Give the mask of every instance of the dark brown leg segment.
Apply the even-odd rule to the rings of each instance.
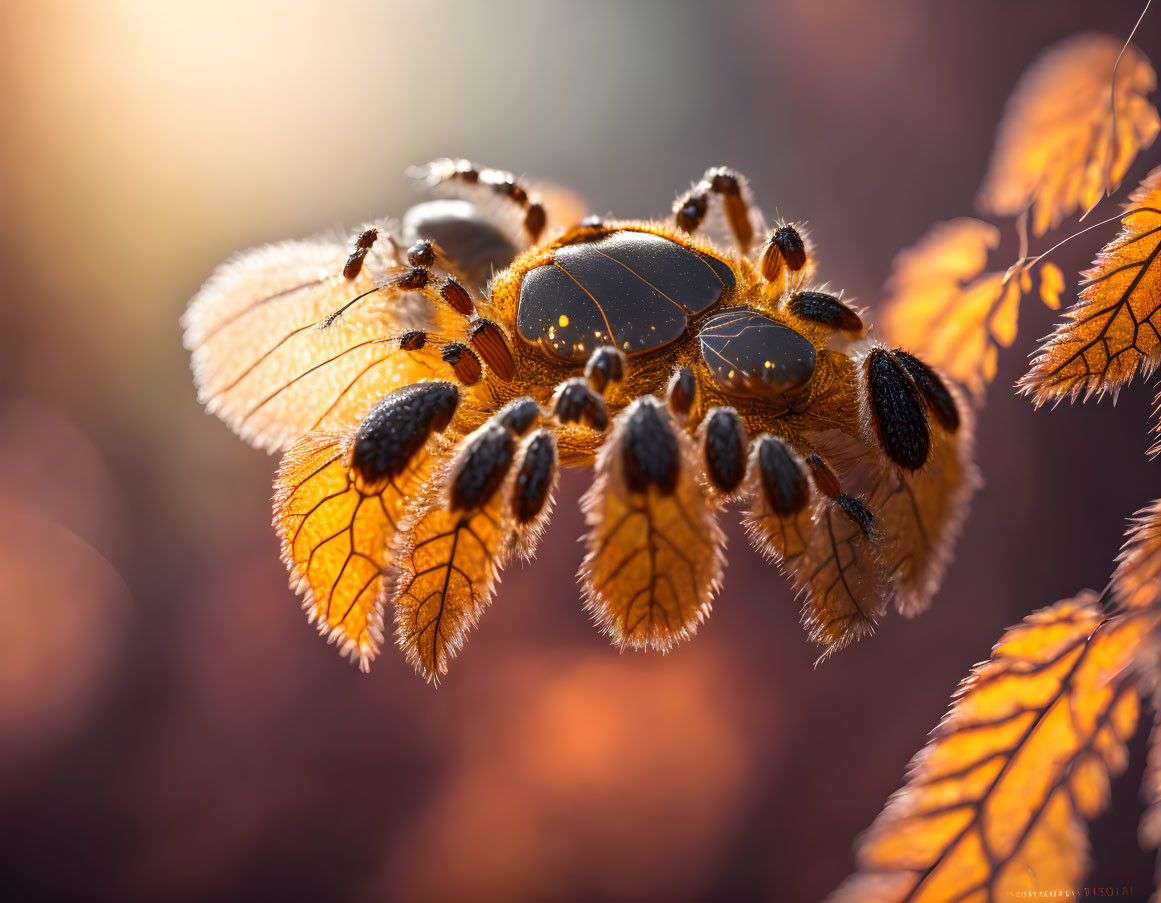
[[[859,499],[843,492],[838,477],[819,454],[810,454],[805,457],[804,462],[810,471],[814,484],[821,493],[835,502],[848,518],[856,524],[864,535],[869,534],[874,518],[871,512]]]
[[[510,382],[514,375],[515,363],[504,333],[498,325],[489,320],[481,318],[473,321],[469,327],[469,341],[472,347],[488,367],[490,372],[503,382]]]
[[[864,327],[861,319],[857,313],[835,296],[817,291],[799,291],[791,295],[787,307],[795,314],[805,319],[823,324],[834,329],[857,335],[863,333]]]
[[[676,370],[670,380],[668,387],[668,404],[672,412],[683,419],[688,415],[696,399],[696,379],[692,370],[687,367],[681,367]]]
[[[319,328],[328,328],[351,307],[366,297],[380,293],[420,293],[434,303],[445,305],[468,321],[467,338],[469,345],[454,343],[443,348],[443,357],[464,385],[474,385],[482,376],[481,359],[498,379],[507,382],[514,377],[515,363],[506,335],[496,323],[478,317],[475,306],[467,289],[453,277],[439,279],[430,268],[436,263],[436,250],[431,240],[421,239],[406,251],[408,266],[400,268],[377,286],[352,298],[320,321]],[[349,279],[355,279],[361,270],[363,261],[380,234],[375,228],[361,232],[343,273]],[[405,350],[419,350],[426,342],[426,336],[421,330],[413,330],[400,337],[400,346]]]
[[[759,487],[771,511],[780,518],[788,518],[805,509],[810,500],[811,486],[805,464],[784,440],[769,434],[765,434],[757,439],[755,452],[759,481]]]
[[[612,346],[602,346],[594,351],[586,364],[585,375],[591,388],[602,396],[610,383],[619,383],[624,377],[627,366],[627,359],[623,352]]]
[[[356,238],[354,247],[343,269],[343,277],[352,281],[357,278],[361,271],[366,257],[378,238],[379,230],[375,228],[369,228],[360,233]]]
[[[794,225],[784,224],[774,229],[767,238],[760,259],[760,268],[764,278],[771,283],[781,278],[785,272],[790,279],[808,265],[809,257],[805,241]]]
[[[876,433],[882,447],[892,462],[914,472],[925,464],[930,450],[931,440],[923,394],[892,352],[882,346],[877,346],[870,351],[863,363],[864,390],[867,394],[868,406]]]
[[[557,446],[552,436],[546,429],[537,429],[520,445],[518,468],[512,488],[512,512],[519,524],[528,524],[538,517],[545,508],[554,485],[557,466]]]
[[[434,301],[442,300],[438,296],[426,291],[432,278],[430,271],[422,267],[413,267],[395,273],[379,285],[351,299],[322,319],[318,324],[320,329],[328,328],[351,307],[362,299],[381,292],[389,294],[412,292],[421,292]]]
[[[717,407],[708,412],[699,429],[702,452],[709,481],[715,492],[727,497],[739,488],[746,474],[748,435],[743,421],[734,409],[729,407]]]
[[[480,360],[468,346],[458,342],[446,344],[441,350],[441,357],[452,369],[457,379],[465,386],[472,386],[479,382],[482,377],[482,368]]]
[[[401,475],[415,454],[424,444],[432,432],[441,432],[449,425],[460,399],[458,390],[453,384],[441,381],[430,381],[406,386],[391,393],[368,414],[359,429],[352,455],[352,466],[368,485]]]
[[[547,219],[545,208],[531,196],[528,190],[520,184],[512,174],[501,170],[481,166],[464,159],[442,159],[409,171],[410,175],[425,182],[430,188],[451,183],[488,190],[521,210],[524,235],[530,245],[537,244],[546,225]]]
[[[708,212],[711,194],[721,197],[726,220],[738,246],[744,253],[748,253],[753,236],[753,227],[750,217],[750,207],[745,196],[745,180],[738,172],[725,167],[715,167],[708,170],[701,180],[674,202],[673,209],[676,225],[692,235],[700,227]]]
[[[609,420],[607,406],[603,397],[592,389],[583,377],[575,377],[564,381],[556,389],[552,404],[553,414],[561,424],[582,421],[595,430],[602,432],[607,428]]]
[[[961,418],[954,398],[939,375],[926,364],[911,354],[896,348],[892,354],[919,390],[928,409],[938,422],[950,433],[955,433],[960,426]]]

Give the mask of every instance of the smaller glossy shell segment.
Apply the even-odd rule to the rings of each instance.
[[[517,256],[518,250],[500,229],[490,222],[479,208],[467,201],[455,199],[438,199],[420,203],[407,210],[402,219],[401,230],[403,243],[411,244],[422,239],[433,241],[456,269],[473,285],[483,288],[494,273],[502,270]]]
[[[578,242],[556,250],[553,260],[526,273],[520,289],[517,323],[520,336],[557,358],[582,364],[597,346],[610,345],[631,356],[658,349],[682,337],[690,319],[719,301],[724,290],[736,284],[733,273],[724,262],[687,248],[670,239],[648,232],[619,230],[595,240]]]
[[[720,311],[707,318],[699,332],[701,351],[715,382],[724,392],[741,397],[773,398],[803,386],[810,380],[815,368],[816,353],[812,344],[796,331],[747,308],[735,307]]]

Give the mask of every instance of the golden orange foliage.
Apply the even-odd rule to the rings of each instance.
[[[1152,144],[1160,125],[1156,109],[1145,97],[1155,89],[1156,75],[1146,56],[1130,44],[1116,65],[1124,43],[1114,36],[1090,33],[1074,36],[1048,49],[1027,69],[1010,98],[990,166],[977,198],[978,209],[994,215],[1014,216],[1031,207],[1033,233],[1039,235],[1059,224],[1063,218],[1095,204],[1104,191],[1116,190],[1139,151]]]
[[[1098,255],[1092,268],[1087,270],[1080,297],[1037,354],[1028,373],[1020,380],[1021,391],[1031,395],[1036,404],[1067,398],[1099,396],[1107,392],[1115,393],[1139,372],[1147,376],[1161,359],[1161,262],[1161,167],[1151,172],[1126,202],[1121,231]]]
[[[1064,274],[1057,265],[1045,261],[1041,266],[1039,295],[1042,301],[1049,309],[1056,310],[1061,307],[1061,294],[1065,287]],[[1031,289],[1029,271],[1024,270],[1021,275],[1022,281],[1021,286],[1022,290],[1026,295]]]
[[[651,483],[642,492],[631,489],[626,479],[621,433],[635,406],[631,405],[616,418],[612,432],[599,451],[594,470],[595,480],[581,502],[589,529],[585,539],[587,551],[581,570],[587,608],[600,628],[620,647],[666,649],[691,636],[709,613],[711,600],[719,587],[724,560],[724,535],[697,482],[698,467],[692,442],[683,429],[674,430],[678,451],[676,486],[671,493]],[[650,398],[634,404],[654,403]]]
[[[1107,806],[1110,779],[1126,765],[1125,742],[1137,728],[1139,677],[1161,690],[1161,500],[1146,508],[1135,521],[1106,594],[1085,593],[1034,613],[1007,633],[958,690],[951,710],[909,769],[908,778],[858,845],[858,872],[833,894],[832,901],[986,901],[1033,891],[1076,889],[1086,868],[1087,842],[1083,822]],[[1106,35],[1080,35],[1050,49],[1027,72],[1013,94],[977,204],[996,216],[1031,212],[1032,233],[1039,235],[1119,185],[1138,152],[1153,143],[1161,123],[1146,96],[1155,86],[1155,72],[1140,51],[1127,46],[1114,79],[1121,42]],[[936,225],[916,246],[899,254],[888,287],[887,336],[963,383],[979,399],[996,372],[998,350],[1016,339],[1020,299],[1033,291],[1032,267],[1040,263],[1039,295],[1048,308],[1059,308],[1064,276],[1054,264],[1023,258],[1005,272],[983,272],[1000,233],[988,223],[966,218]],[[1138,372],[1150,373],[1161,359],[1161,291],[1156,262],[1161,250],[1161,175],[1161,168],[1149,174],[1127,202],[1121,230],[1086,273],[1079,301],[1040,350],[1021,386],[1037,402],[1117,391]],[[900,562],[892,581],[905,586],[914,550],[890,548],[894,518],[921,515],[906,499],[910,479],[954,479],[964,460],[944,449],[924,472],[880,480],[868,502],[878,516],[882,562]],[[1141,835],[1156,845],[1161,839],[1161,734],[1157,729],[1147,790],[1153,805]],[[782,538],[806,536],[801,524]]]
[[[1022,296],[1032,291],[1032,279],[1028,268],[1017,266],[1006,272],[984,272],[989,252],[997,246],[1000,237],[998,228],[977,219],[964,217],[934,225],[915,245],[898,253],[886,286],[885,315],[880,322],[887,340],[913,353],[966,387],[979,402],[997,370],[998,348],[1011,346],[1017,335],[1019,306]],[[1043,263],[1040,272],[1040,298],[1051,308],[1059,307],[1059,293],[1064,284],[1063,275],[1053,263]]]
[[[389,560],[388,547],[394,538],[408,498],[431,474],[440,457],[421,449],[402,474],[368,486],[351,465],[354,431],[344,435],[312,433],[299,440],[285,456],[275,482],[274,520],[282,543],[282,556],[290,571],[292,587],[304,597],[303,605],[310,619],[330,641],[339,643],[342,653],[358,659],[361,669],[367,670],[382,641],[382,591]]]
[[[1086,867],[1087,845],[1082,819],[1091,819],[1107,806],[1110,779],[1126,764],[1125,742],[1135,730],[1139,713],[1137,679],[1144,677],[1158,687],[1156,633],[1161,617],[1161,499],[1142,510],[1134,520],[1108,589],[1101,598],[1090,591],[1034,613],[1003,636],[988,661],[978,666],[957,691],[954,706],[910,767],[906,785],[894,796],[858,846],[859,871],[834,894],[832,903],[1002,899],[1019,891],[1077,888]],[[1161,758],[1155,744],[1146,790],[1154,804],[1142,827],[1142,836],[1155,845],[1161,838]]]
[[[1158,642],[1158,625],[1161,621],[1161,499],[1138,512],[1120,556],[1111,587],[1117,611],[1123,618],[1122,630],[1140,637],[1143,642],[1134,664],[1144,690],[1152,694],[1155,722],[1149,742],[1149,755],[1141,794],[1148,804],[1140,826],[1141,845],[1151,848],[1161,847],[1161,723],[1157,722],[1161,699],[1161,646]]]
[[[395,613],[396,639],[408,662],[429,681],[436,682],[447,670],[449,660],[458,651],[490,601],[505,551],[504,494],[495,491],[479,505],[466,510],[451,504],[451,486],[470,449],[472,440],[497,427],[488,423],[466,440],[455,460],[441,470],[430,483],[414,496],[399,534],[394,540],[395,566],[398,574],[392,598]]]
[[[1140,510],[1132,520],[1125,544],[1118,558],[1111,585],[1116,612],[1136,616],[1161,616],[1161,500],[1157,500]]]
[[[1093,593],[1087,593],[1033,613],[1003,636],[988,661],[978,666],[957,691],[954,706],[911,765],[905,787],[894,796],[858,846],[858,872],[833,894],[832,903],[1002,899],[1019,891],[1071,888],[1077,886],[1086,868],[1087,846],[1082,820],[1097,815],[1107,803],[1110,776],[1119,773],[1126,764],[1125,742],[1136,728],[1139,704],[1134,685],[1121,676],[1134,647],[1130,636],[1117,631]]]

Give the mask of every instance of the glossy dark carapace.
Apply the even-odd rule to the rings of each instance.
[[[682,246],[655,233],[624,230],[590,241],[581,241],[558,248],[552,261],[527,272],[520,287],[516,327],[522,337],[557,358],[583,364],[597,348],[608,344],[631,356],[661,348],[684,335],[690,319],[719,301],[723,291],[736,285],[733,272],[721,261]]]
[[[444,250],[468,284],[484,288],[495,272],[499,271],[517,254],[517,249],[503,231],[485,217],[479,207],[465,200],[442,199],[416,204],[404,214],[400,225],[403,244],[409,245],[426,238]]]
[[[725,392],[737,396],[775,397],[805,385],[810,379],[815,369],[816,353],[814,346],[798,332],[754,311],[743,308],[729,308],[712,314],[701,327],[698,334],[702,354],[716,384]]]
[[[284,455],[276,480],[274,518],[292,583],[317,629],[366,668],[390,634],[422,675],[436,681],[488,608],[505,565],[535,553],[563,467],[591,467],[591,486],[580,500],[587,553],[579,573],[587,611],[618,646],[666,650],[690,637],[706,618],[723,576],[725,535],[717,521],[728,505],[739,504],[749,540],[784,572],[802,599],[802,620],[812,637],[832,651],[869,632],[891,605],[909,615],[923,608],[937,587],[975,478],[971,454],[971,415],[956,390],[921,360],[870,339],[861,312],[816,281],[812,242],[793,223],[766,223],[740,173],[713,166],[658,220],[589,217],[581,199],[465,160],[443,159],[410,172],[432,195],[401,215],[364,224],[347,240],[328,236],[259,247],[223,263],[192,301],[184,322],[200,399],[249,442]]]

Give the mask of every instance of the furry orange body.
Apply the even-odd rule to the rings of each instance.
[[[286,453],[276,484],[275,517],[293,582],[320,629],[366,666],[382,642],[384,612],[394,610],[396,637],[411,662],[430,679],[438,676],[486,607],[499,571],[512,554],[531,555],[548,512],[559,465],[593,465],[596,479],[582,502],[590,528],[582,581],[593,618],[621,645],[666,649],[690,635],[707,614],[725,562],[717,513],[738,500],[756,547],[776,559],[805,596],[803,618],[815,638],[832,650],[867,631],[892,601],[907,614],[923,607],[934,590],[974,479],[967,412],[937,374],[910,355],[870,343],[860,315],[837,297],[810,287],[815,264],[807,242],[792,225],[767,230],[741,176],[716,168],[677,201],[672,222],[585,220],[500,172],[443,160],[416,174],[431,187],[458,198],[412,208],[401,224],[374,224],[350,241],[320,239],[259,248],[225,264],[192,302],[184,324],[202,399],[249,442]]]

